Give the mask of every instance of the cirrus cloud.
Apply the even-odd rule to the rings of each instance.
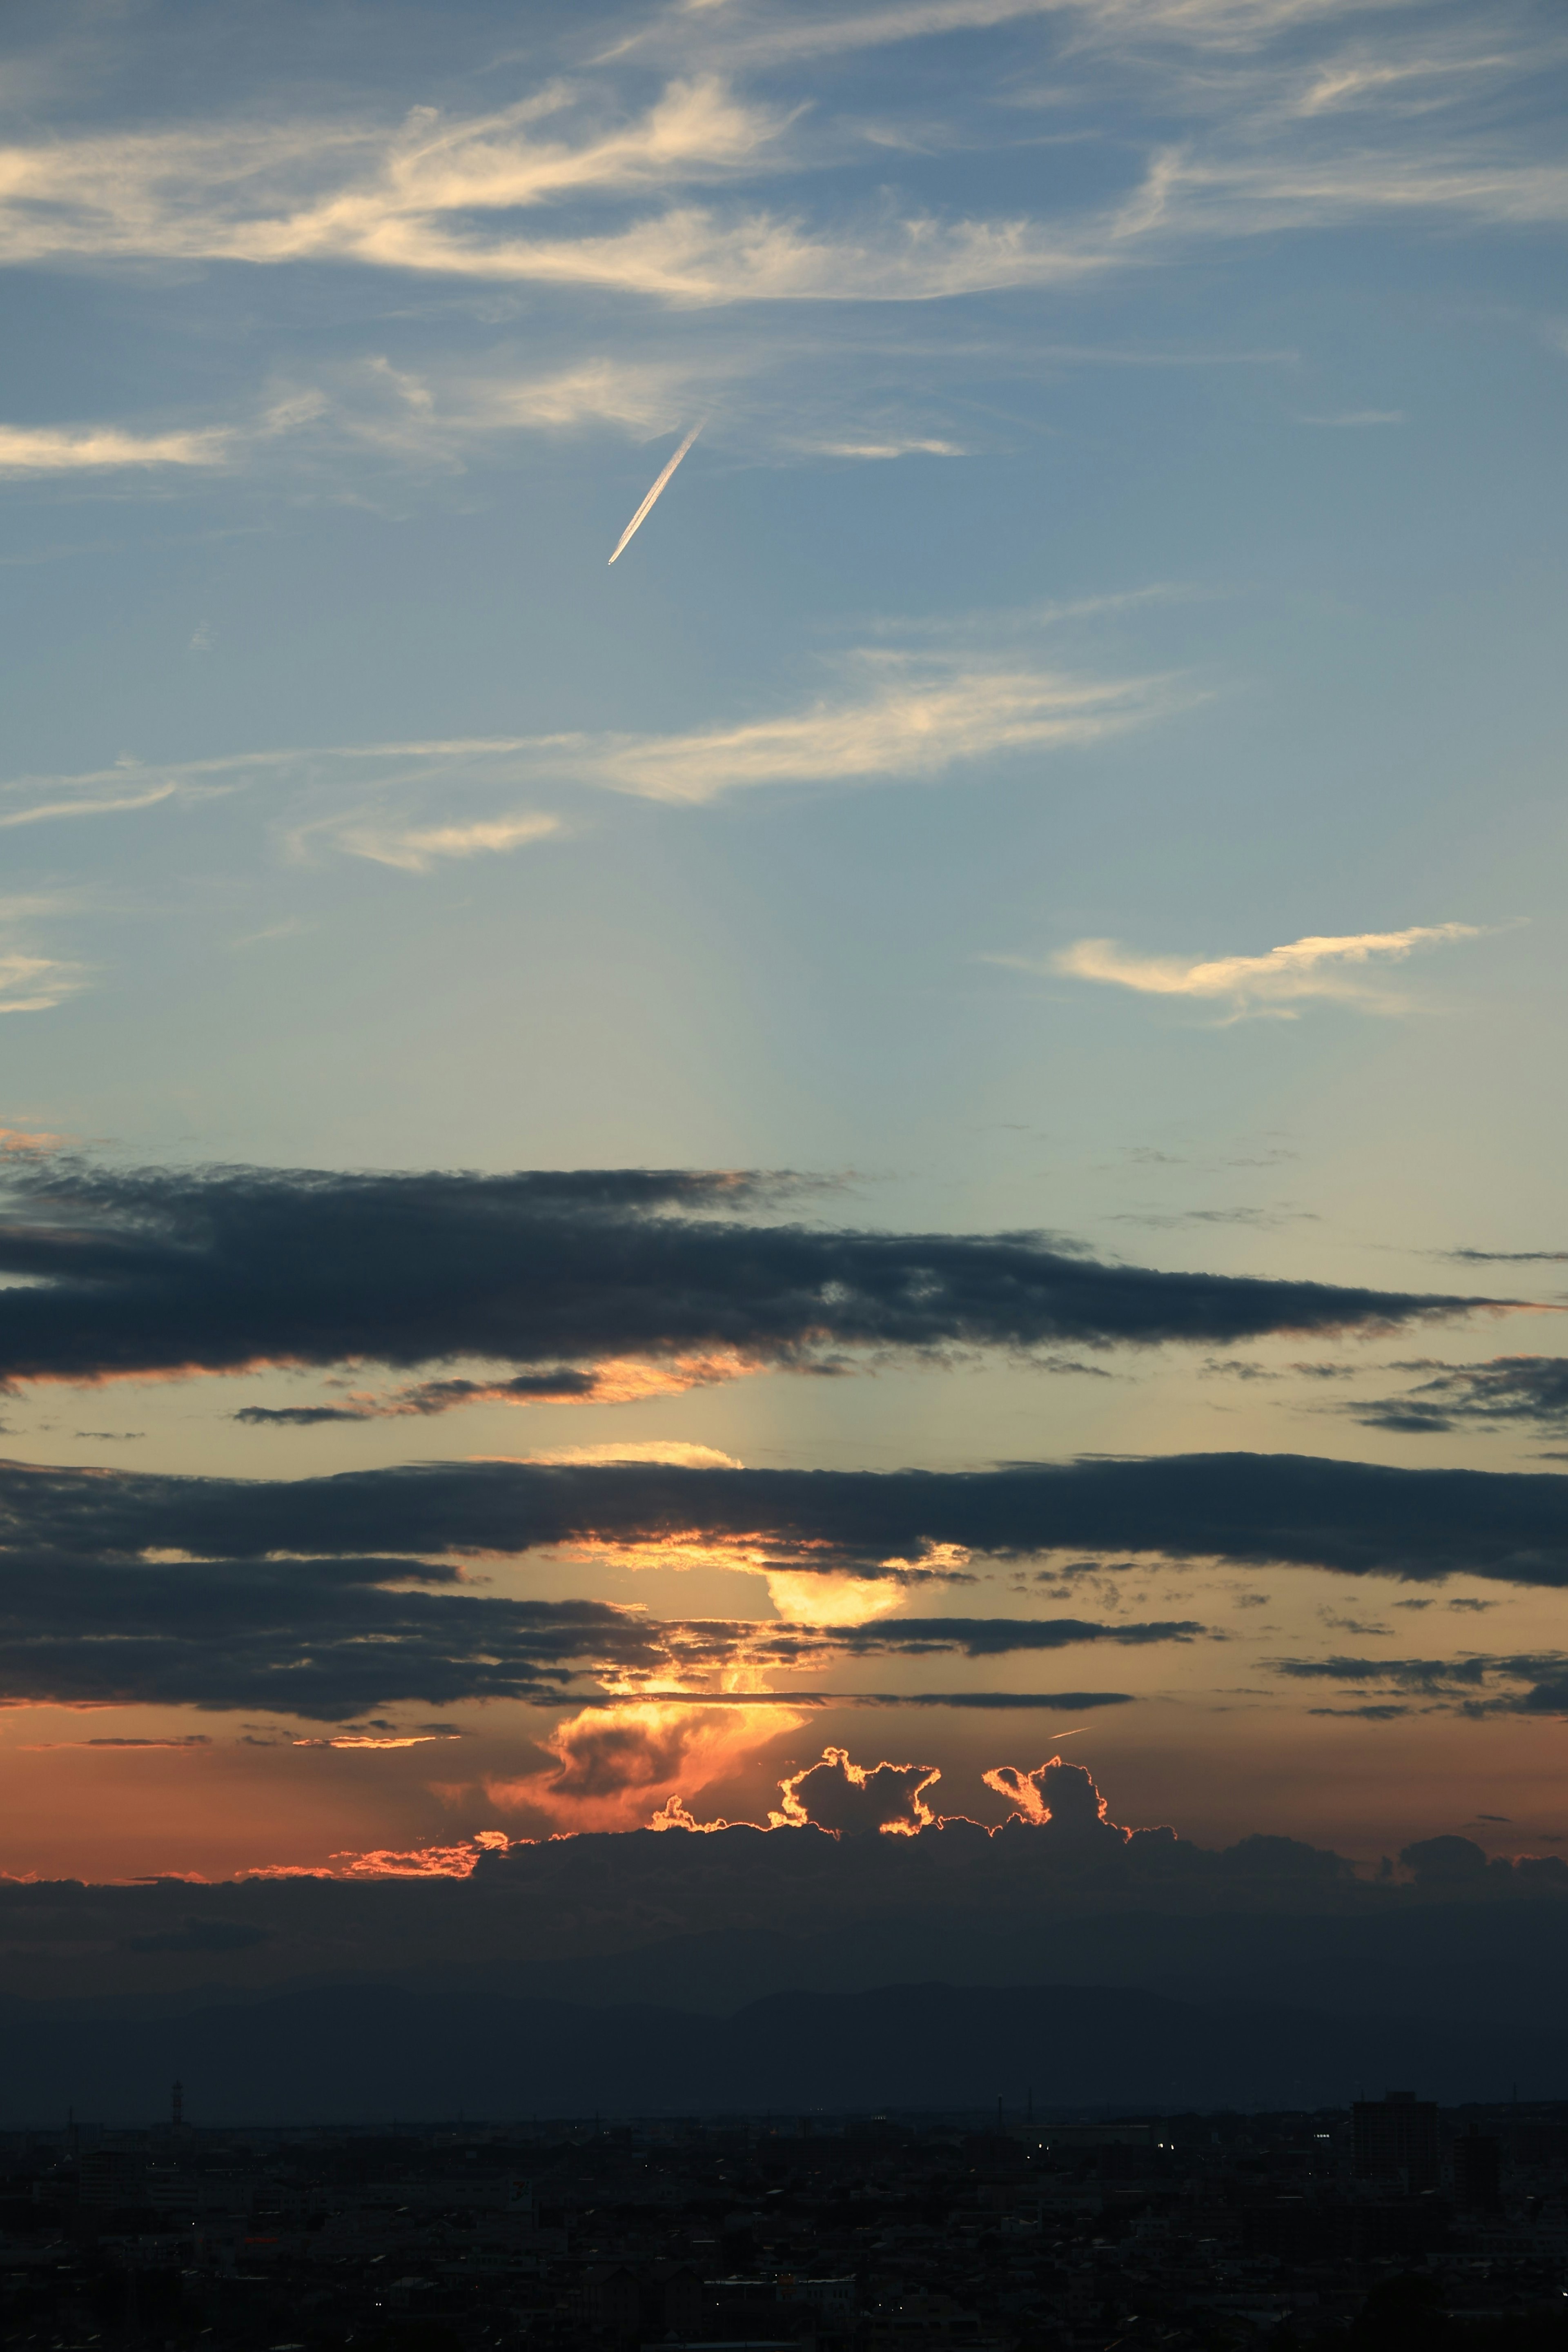
[[[1231,1021],[1255,1015],[1294,1020],[1299,1002],[1323,999],[1387,1014],[1407,1010],[1406,1001],[1379,986],[1379,973],[1390,964],[1402,963],[1419,950],[1482,937],[1483,928],[1458,921],[1393,931],[1335,936],[1310,935],[1258,955],[1236,955],[1198,961],[1139,954],[1109,939],[1082,939],[1058,950],[1045,962],[997,956],[989,961],[1122,987],[1142,994],[1228,1005]]]

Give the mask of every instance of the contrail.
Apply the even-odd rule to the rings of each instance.
[[[608,562],[613,565],[661,495],[675,471],[696,439],[701,428],[700,423],[692,428],[658,475],[627,525]]]

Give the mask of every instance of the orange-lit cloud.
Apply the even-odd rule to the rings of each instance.
[[[237,1418],[252,1423],[309,1421],[339,1422],[405,1417],[432,1417],[468,1404],[502,1404],[513,1407],[574,1404],[614,1405],[641,1402],[732,1381],[772,1368],[763,1360],[731,1349],[662,1357],[616,1357],[584,1366],[564,1365],[552,1375],[524,1374],[504,1381],[458,1378],[426,1381],[388,1394],[355,1390],[340,1405],[298,1408],[249,1408]],[[523,1457],[543,1461],[574,1459],[685,1459],[677,1454],[642,1454],[636,1444],[591,1456],[558,1453]],[[699,1467],[728,1463],[730,1458],[698,1448]],[[238,1370],[261,1369],[259,1362]]]
[[[468,1877],[486,1853],[506,1850],[512,1843],[504,1832],[480,1831],[466,1841],[453,1844],[426,1847],[402,1852],[384,1850],[336,1853],[331,1857],[332,1867],[324,1874],[349,1877]],[[267,1876],[300,1874],[269,1870],[245,1874],[250,1876]]]
[[[654,1831],[679,1829],[700,1834],[715,1833],[732,1826],[728,1821],[721,1818],[708,1822],[698,1821],[691,1813],[679,1794],[672,1796],[652,1814],[647,1826]]]
[[[936,1816],[925,1801],[925,1794],[942,1776],[940,1767],[884,1761],[871,1767],[857,1766],[842,1748],[827,1747],[819,1761],[781,1781],[781,1807],[768,1816],[773,1828],[815,1826],[836,1834],[872,1832],[910,1837],[936,1823]]]
[[[1022,1820],[1049,1832],[1058,1839],[1100,1845],[1124,1845],[1136,1833],[1110,1821],[1107,1803],[1089,1770],[1054,1755],[1029,1773],[1009,1765],[983,1771],[984,1783],[1016,1805]],[[1157,1833],[1139,1831],[1140,1838]]]
[[[807,1717],[786,1703],[768,1704],[765,1697],[752,1706],[704,1705],[700,1700],[645,1699],[584,1711],[556,1727],[542,1744],[558,1759],[552,1769],[509,1781],[486,1781],[489,1801],[503,1811],[534,1810],[573,1830],[622,1830],[646,1825],[651,1813],[683,1790],[697,1790],[740,1769],[773,1739],[801,1727]]]
[[[531,1453],[525,1459],[542,1465],[562,1465],[630,1462],[666,1464],[692,1468],[735,1468],[742,1466],[737,1457],[705,1444],[672,1439],[612,1440]]]
[[[393,1736],[352,1734],[319,1738],[296,1738],[290,1744],[295,1748],[348,1749],[402,1749],[434,1741],[461,1738],[461,1734],[456,1731]]]
[[[770,1601],[781,1618],[787,1622],[824,1628],[854,1627],[873,1622],[899,1607],[908,1598],[905,1585],[894,1579],[878,1580],[772,1570],[764,1570]]]

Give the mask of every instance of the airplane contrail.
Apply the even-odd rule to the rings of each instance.
[[[663,492],[673,474],[698,436],[701,427],[700,423],[692,428],[660,472],[628,523],[608,562],[613,565],[637,530]]]

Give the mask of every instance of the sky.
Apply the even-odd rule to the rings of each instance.
[[[0,772],[0,1507],[5,1515],[2,1869],[15,1881],[471,1877],[554,1837],[748,1822],[916,1848],[942,1819],[1049,1829],[1046,1788],[1213,1854],[1261,1835],[1331,1851],[1357,1883],[1415,1885],[1426,1841],[1460,1837],[1500,1863],[1568,1849],[1568,1422],[1563,608],[1566,28],[1550,5],[1299,0],[445,1],[14,0],[0,36],[0,603],[5,725]]]

